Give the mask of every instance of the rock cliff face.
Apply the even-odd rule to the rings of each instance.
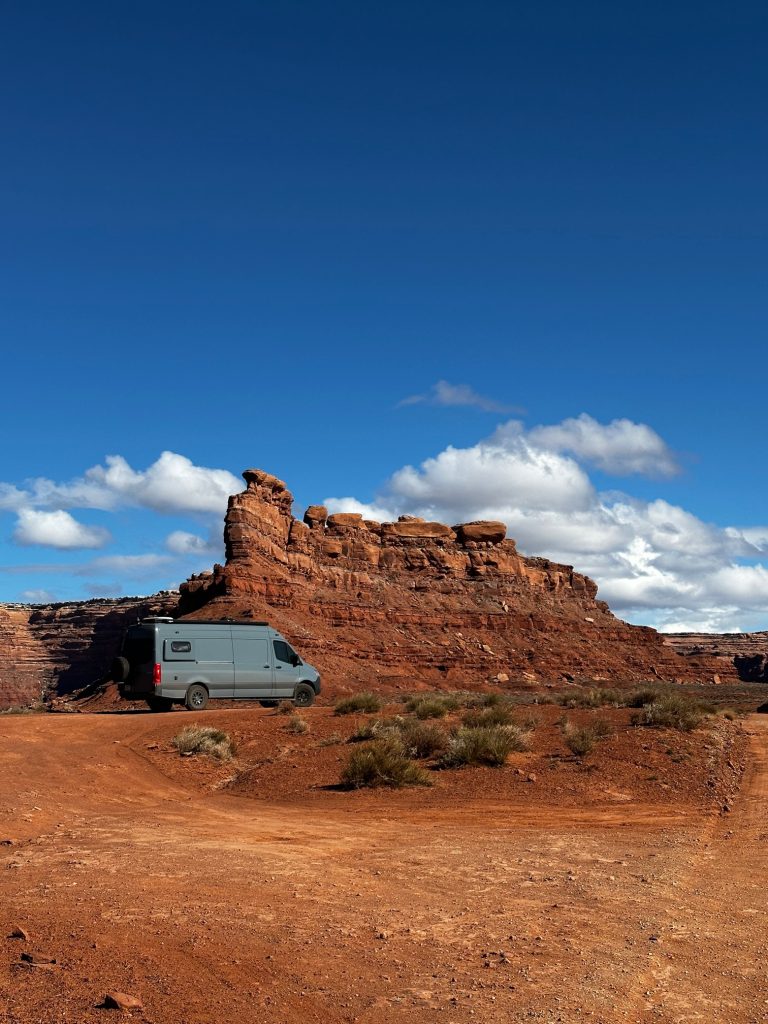
[[[322,671],[333,691],[361,685],[406,688],[474,685],[490,681],[528,682],[599,679],[622,680],[670,679],[711,681],[714,672],[729,677],[728,665],[712,658],[682,659],[653,629],[631,626],[615,618],[604,602],[596,599],[596,583],[567,566],[520,555],[501,522],[474,522],[453,526],[403,516],[396,523],[377,523],[352,513],[329,515],[323,506],[309,506],[302,521],[292,516],[293,497],[281,480],[260,470],[245,471],[246,491],[231,497],[225,523],[226,563],[181,585],[180,612],[191,617],[265,618],[295,642],[300,651]]]
[[[161,594],[148,598],[130,598],[32,606],[28,605],[0,605],[0,708],[29,703],[48,693],[67,693],[103,678],[119,646],[123,630],[138,618],[149,615],[173,614],[178,598],[177,594]]]
[[[768,682],[768,630],[763,632],[716,634],[688,633],[665,634],[665,642],[679,654],[686,658],[698,659],[703,658],[717,658],[733,664],[741,680],[757,682]]]

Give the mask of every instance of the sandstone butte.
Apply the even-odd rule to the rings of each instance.
[[[179,590],[147,597],[34,606],[0,604],[0,707],[36,700],[43,693],[67,693],[103,679],[126,625],[148,614],[201,618],[266,619],[289,638],[322,673],[327,695],[362,688],[409,690],[465,687],[661,680],[734,682],[738,677],[732,653],[712,642],[696,645],[676,637],[674,647],[653,629],[630,625],[616,618],[597,596],[597,584],[569,566],[520,554],[502,522],[472,522],[452,526],[405,516],[394,523],[377,523],[352,512],[329,515],[322,505],[309,506],[301,520],[292,516],[293,497],[282,480],[256,468],[245,472],[246,490],[231,497],[225,522],[226,565],[188,579]],[[765,645],[740,648],[741,656],[755,656]]]

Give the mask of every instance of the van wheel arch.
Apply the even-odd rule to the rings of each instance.
[[[206,709],[209,699],[209,693],[207,687],[202,683],[193,683],[187,689],[184,701],[186,709],[192,711],[200,711]]]

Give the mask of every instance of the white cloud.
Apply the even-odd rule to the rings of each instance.
[[[223,546],[220,540],[206,539],[196,534],[181,530],[176,530],[169,534],[165,542],[166,548],[175,554],[182,555],[207,555],[218,552]]]
[[[646,424],[639,424],[627,419],[617,419],[607,424],[601,424],[585,413],[577,417],[564,420],[560,424],[536,427],[528,432],[527,439],[533,445],[547,450],[573,454],[578,459],[592,464],[609,474],[621,476],[635,474],[666,477],[676,475],[680,470],[675,456],[660,436]]]
[[[50,591],[43,589],[30,589],[22,591],[20,597],[22,602],[33,604],[48,604],[56,602],[56,595]]]
[[[115,555],[98,557],[83,565],[75,568],[77,575],[85,576],[106,574],[136,578],[149,577],[159,569],[166,566],[173,561],[172,556],[151,553],[136,555]]]
[[[27,508],[19,509],[17,523],[13,538],[16,543],[24,546],[37,545],[61,549],[81,549],[102,547],[112,539],[109,531],[101,527],[87,526],[77,521],[74,517],[64,510],[48,512]]]
[[[16,508],[20,505],[57,509],[84,508],[111,510],[126,506],[142,507],[163,513],[223,514],[226,509],[228,496],[243,489],[242,481],[226,470],[198,466],[185,456],[165,450],[145,471],[134,470],[123,456],[108,455],[104,465],[93,466],[80,477],[61,483],[42,477],[30,480],[23,491],[10,484],[0,484],[0,508]]]
[[[649,428],[623,419],[604,426],[586,416],[526,432],[520,423],[508,423],[489,438],[467,448],[448,447],[416,468],[409,465],[394,473],[371,506],[353,498],[328,498],[325,502],[332,511],[357,511],[375,518],[394,518],[403,512],[450,523],[488,517],[506,522],[521,551],[568,563],[597,580],[601,595],[618,615],[670,629],[683,622],[715,624],[718,630],[764,627],[768,618],[768,568],[756,563],[768,545],[768,529],[720,528],[665,500],[642,501],[623,494],[599,494],[578,459],[611,471],[669,475],[676,464],[664,441]]]
[[[444,380],[439,380],[428,392],[407,397],[399,402],[399,406],[406,406],[418,404],[427,404],[439,406],[445,406],[474,407],[482,411],[499,413],[522,412],[519,408],[506,405],[486,396],[481,395],[467,384],[453,385]]]

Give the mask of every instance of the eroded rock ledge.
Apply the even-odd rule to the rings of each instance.
[[[690,679],[733,678],[733,669],[725,660],[680,658],[653,629],[631,626],[615,618],[597,594],[596,583],[567,566],[519,554],[503,523],[484,521],[450,525],[404,516],[394,523],[378,523],[351,512],[329,515],[325,506],[311,505],[300,520],[292,515],[293,497],[282,480],[257,468],[244,471],[246,490],[230,498],[225,524],[226,563],[181,584],[180,612],[191,617],[264,617],[288,635],[337,688],[380,684],[401,687],[474,685],[492,680],[557,681],[572,679]]]

